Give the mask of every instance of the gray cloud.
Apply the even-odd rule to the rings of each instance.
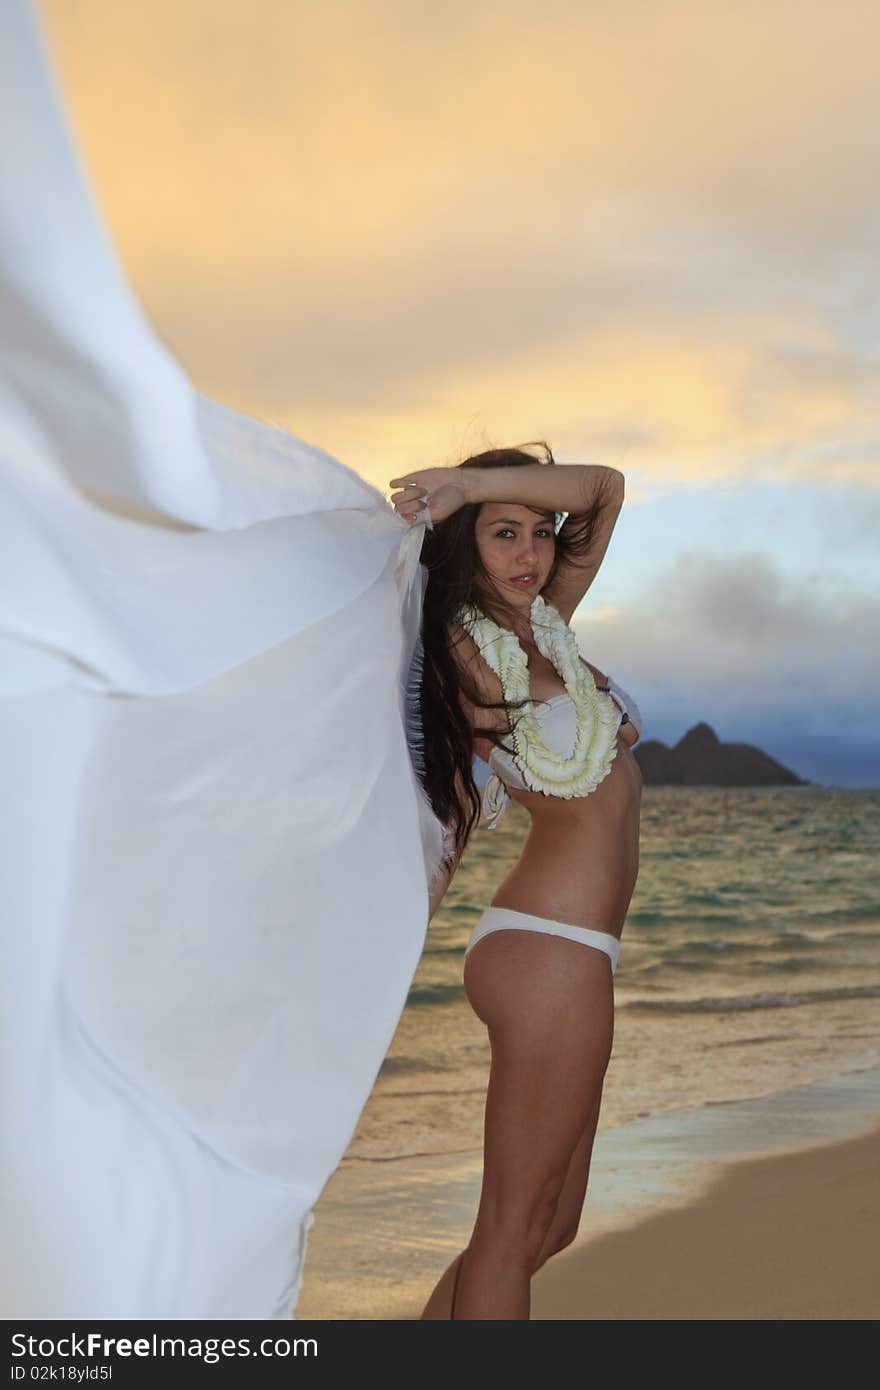
[[[675,742],[697,719],[709,722],[724,741],[753,741],[774,756],[792,758],[799,774],[833,781],[830,768],[841,767],[840,781],[854,779],[860,766],[872,786],[880,780],[880,732],[874,718],[880,698],[880,594],[838,589],[833,580],[806,585],[785,573],[770,555],[760,551],[728,558],[695,549],[681,552],[672,564],[657,573],[638,609],[613,610],[576,618],[574,625],[582,652],[634,694],[645,716],[645,736]]]

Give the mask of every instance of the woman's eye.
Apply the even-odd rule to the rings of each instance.
[[[496,533],[496,538],[500,538],[514,533],[508,528],[503,528],[502,530]],[[535,533],[545,536],[550,536],[551,532],[546,528],[540,528],[539,532]]]

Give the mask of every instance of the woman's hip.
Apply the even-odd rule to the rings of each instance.
[[[603,952],[610,960],[612,976],[616,971],[622,945],[619,938],[608,932],[572,924],[503,906],[491,905],[485,909],[474,928],[465,951],[466,957],[477,944],[487,936],[497,931],[524,931],[564,938],[586,947]]]

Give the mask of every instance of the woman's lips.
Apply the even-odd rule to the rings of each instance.
[[[528,587],[534,584],[537,579],[537,575],[532,574],[524,577],[513,577],[511,581],[521,587]]]

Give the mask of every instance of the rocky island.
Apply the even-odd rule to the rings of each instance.
[[[633,749],[646,785],[733,786],[812,785],[752,745],[736,743],[722,743],[709,725],[701,722],[690,729],[673,748],[657,740],[640,741]]]

